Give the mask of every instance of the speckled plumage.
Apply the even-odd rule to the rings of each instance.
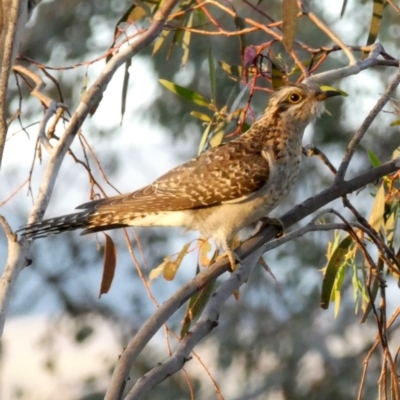
[[[297,179],[302,151],[302,138],[306,126],[324,110],[323,101],[337,92],[324,92],[314,83],[284,87],[271,96],[264,113],[245,134],[232,141],[210,149],[193,159],[173,169],[149,185],[132,193],[89,202],[78,207],[83,211],[42,221],[21,228],[22,235],[31,238],[38,238],[61,232],[83,228],[83,234],[128,226],[179,226],[200,231],[204,236],[211,237],[220,245],[229,250],[230,240],[240,229],[268,215],[285,197]]]

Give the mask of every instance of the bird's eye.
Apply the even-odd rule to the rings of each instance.
[[[288,101],[293,104],[295,104],[299,103],[302,99],[303,97],[298,93],[297,92],[290,94],[288,97]]]

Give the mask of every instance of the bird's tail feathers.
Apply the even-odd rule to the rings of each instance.
[[[84,212],[76,213],[54,218],[48,219],[38,222],[31,224],[26,225],[17,230],[17,232],[20,232],[22,237],[25,237],[29,239],[35,239],[49,236],[50,235],[73,230],[81,228],[87,228],[90,214],[89,210]]]

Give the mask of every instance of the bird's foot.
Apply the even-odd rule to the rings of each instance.
[[[230,263],[231,269],[232,272],[236,270],[237,266],[238,263],[239,265],[242,261],[240,257],[232,250],[231,249],[227,249],[221,254],[217,257],[217,260],[222,259],[220,258],[228,257]]]
[[[260,223],[255,233],[256,234],[262,230],[265,226],[272,225],[278,227],[279,229],[278,233],[276,234],[276,238],[283,236],[285,229],[283,222],[279,219],[275,218],[264,217],[260,219]]]

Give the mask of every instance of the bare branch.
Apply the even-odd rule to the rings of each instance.
[[[17,236],[12,232],[11,228],[3,216],[0,216],[0,222],[6,234],[8,245],[8,259],[3,273],[0,279],[0,336],[2,336],[6,315],[12,292],[10,289],[14,287],[18,276],[23,267],[27,264],[26,260],[22,261],[22,254],[26,254],[26,247],[21,247],[17,240]]]
[[[354,56],[350,50],[342,40],[330,29],[313,13],[309,11],[307,7],[302,3],[302,9],[303,13],[309,17],[311,21],[313,21],[316,26],[320,29],[335,43],[342,49],[344,53],[347,57],[349,61],[349,66],[355,65],[357,62]]]
[[[383,47],[380,43],[376,43],[371,46],[371,50],[367,58],[363,60],[359,61],[354,64],[344,67],[333,70],[328,71],[313,75],[311,79],[312,79],[318,82],[324,82],[344,78],[353,75],[357,74],[363,70],[380,65],[385,62],[386,63],[390,61],[390,65],[397,66],[399,65],[398,60],[394,62],[390,60],[378,60],[379,55],[386,52]]]

